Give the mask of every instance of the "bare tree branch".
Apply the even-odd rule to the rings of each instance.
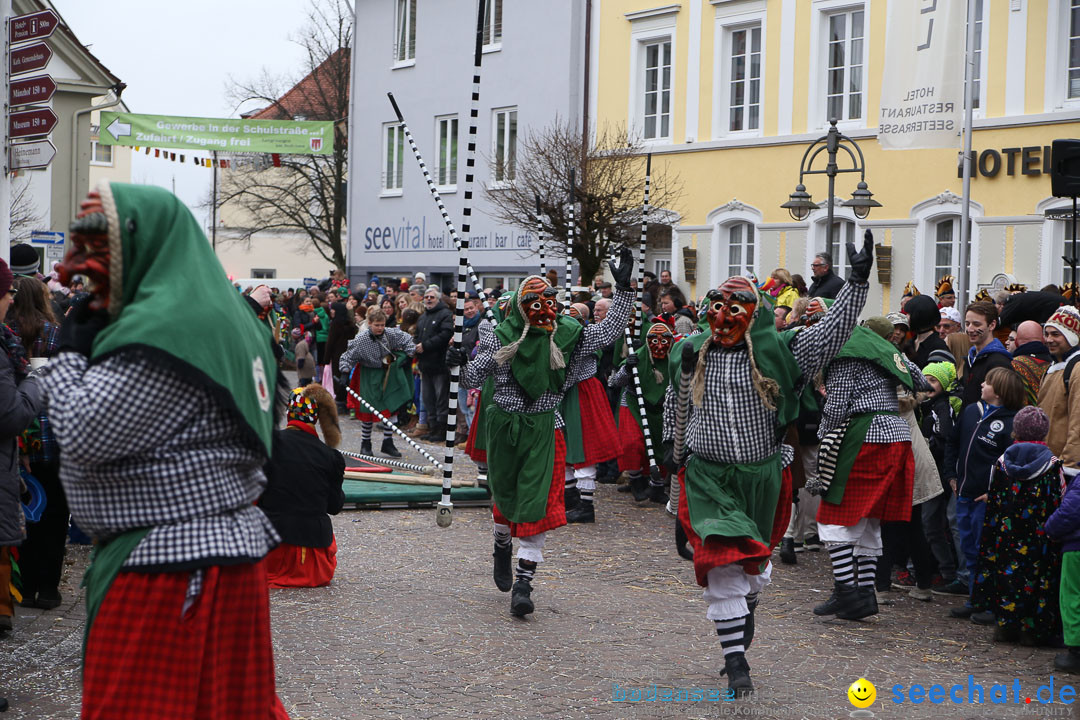
[[[30,178],[26,178],[21,185],[13,185],[9,223],[11,241],[28,241],[33,230],[41,228],[44,218],[33,200],[33,195],[29,192]]]
[[[519,139],[513,182],[505,186],[485,187],[485,194],[491,205],[490,215],[497,221],[533,231],[537,228],[536,203],[540,200],[542,228],[551,239],[545,248],[548,255],[565,257],[569,222],[568,205],[571,168],[577,172],[574,257],[578,261],[583,281],[588,282],[617,248],[625,244],[636,247],[640,237],[645,173],[645,151],[640,141],[628,141],[625,128],[606,127],[598,133],[595,143],[590,149],[583,146],[581,133],[572,123],[556,118],[550,126]],[[683,184],[664,162],[654,159],[651,183],[651,205],[677,214]],[[667,226],[656,222],[655,215],[649,234],[667,232]]]
[[[307,54],[301,77],[277,77],[264,70],[258,77],[243,82],[231,78],[226,92],[237,108],[258,108],[253,114],[262,119],[318,120],[335,122],[333,155],[311,156],[280,156],[280,167],[267,168],[265,161],[236,162],[222,174],[216,203],[234,217],[241,217],[243,225],[232,227],[236,242],[253,243],[255,234],[267,231],[289,232],[300,236],[324,258],[340,269],[345,269],[343,234],[346,220],[347,132],[345,125],[349,108],[350,72],[350,50],[353,38],[353,16],[341,0],[311,0],[307,23],[293,39]]]

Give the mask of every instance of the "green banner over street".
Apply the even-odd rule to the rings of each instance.
[[[112,145],[252,153],[329,155],[333,153],[334,123],[330,121],[291,121],[184,117],[151,115],[102,111],[100,122],[99,144]]]

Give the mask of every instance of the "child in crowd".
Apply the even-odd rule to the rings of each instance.
[[[954,424],[961,405],[961,399],[953,395],[957,385],[956,369],[952,362],[938,362],[926,365],[923,369],[924,375],[933,389],[922,405],[922,424],[921,429],[938,469],[944,492],[921,505],[923,529],[932,553],[937,562],[942,581],[934,590],[935,594],[968,595],[968,586],[957,579],[957,554],[946,530],[948,526],[948,506],[953,492],[946,479],[955,473],[945,471],[945,460],[946,448],[954,433]]]
[[[984,530],[979,549],[978,570],[974,583],[973,605],[997,612],[996,642],[1019,642],[1023,645],[1047,645],[1057,641],[1061,628],[1058,606],[1060,563],[1059,548],[1053,547],[1042,526],[1059,505],[1065,485],[1062,464],[1044,443],[1049,429],[1049,421],[1045,413],[1036,406],[1022,408],[1014,417],[1012,435],[1016,442],[1009,447],[993,467],[987,500]]]
[[[1080,476],[1075,476],[1069,483],[1060,505],[1045,523],[1045,532],[1052,541],[1061,543],[1060,611],[1064,643],[1067,647],[1067,651],[1058,655],[1054,660],[1055,669],[1073,673],[1080,672]]]
[[[981,388],[981,400],[966,407],[961,414],[952,442],[947,446],[945,472],[957,496],[956,503],[957,528],[964,561],[969,573],[969,597],[964,606],[951,609],[950,616],[958,618],[969,618],[977,624],[990,625],[996,621],[992,609],[976,613],[970,597],[975,577],[979,546],[984,521],[991,468],[1011,443],[1013,417],[1024,405],[1026,397],[1022,379],[1015,371],[1007,368],[993,368],[987,374]]]
[[[311,350],[311,345],[313,338],[311,332],[305,332],[298,327],[291,332],[296,342],[294,350],[298,376],[300,386],[305,386],[312,383],[315,371],[315,365]]]

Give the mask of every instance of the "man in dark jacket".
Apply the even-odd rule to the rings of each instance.
[[[815,256],[811,265],[814,277],[808,292],[810,297],[819,297],[829,299],[835,299],[836,295],[845,285],[844,280],[835,274],[832,269],[833,261],[830,252],[821,252]]]
[[[993,302],[976,302],[968,306],[965,315],[965,328],[972,346],[965,361],[964,387],[962,396],[962,404],[964,408],[980,400],[982,384],[989,370],[995,367],[1011,368],[1012,356],[1001,342],[993,337],[998,323],[998,314]]]
[[[427,412],[430,432],[421,439],[435,442],[445,439],[449,401],[450,377],[445,355],[453,334],[453,313],[442,301],[442,292],[433,287],[426,290],[423,297],[424,310],[416,325],[416,354],[421,375],[421,391],[423,403]]]

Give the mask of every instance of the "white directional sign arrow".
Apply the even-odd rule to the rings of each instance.
[[[121,137],[130,136],[131,134],[131,125],[127,123],[121,123],[118,117],[106,128],[118,141]]]
[[[10,165],[13,170],[24,169],[45,168],[50,164],[56,153],[55,147],[48,139],[10,145]]]

